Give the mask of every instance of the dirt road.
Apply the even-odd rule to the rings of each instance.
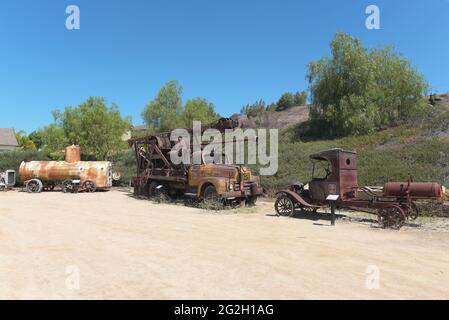
[[[290,299],[332,298],[341,299],[423,298],[449,299],[449,233],[410,230],[393,231],[377,229],[365,224],[338,221],[334,228],[328,226],[328,221],[274,217],[271,204],[263,203],[255,210],[247,210],[239,214],[206,212],[198,209],[172,205],[155,204],[146,200],[136,200],[119,191],[91,194],[62,194],[58,192],[33,195],[19,192],[0,193],[0,298],[28,299],[67,298],[110,299],[114,298],[157,299]]]

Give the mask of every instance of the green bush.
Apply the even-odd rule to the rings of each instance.
[[[131,148],[126,150],[119,153],[112,159],[113,165],[113,171],[120,173],[121,177],[117,184],[124,186],[128,186],[132,180],[132,179],[136,174],[136,161],[134,152]]]
[[[264,188],[269,193],[286,187],[292,183],[299,181],[305,183],[311,180],[311,172],[312,164],[308,156],[314,153],[333,148],[340,148],[358,151],[358,180],[360,186],[369,185],[382,185],[389,181],[407,181],[411,174],[415,181],[435,181],[449,187],[449,139],[440,139],[427,134],[426,129],[414,128],[403,126],[392,128],[371,134],[359,136],[352,136],[339,139],[333,139],[309,141],[298,141],[297,137],[298,125],[288,127],[280,132],[279,151],[279,170],[274,176],[261,177],[261,181]],[[252,168],[258,173],[258,166]]]
[[[6,152],[0,153],[0,172],[7,170],[15,170],[16,172],[17,179],[19,182],[19,168],[21,163],[27,159],[31,160],[42,161],[49,160],[49,158],[41,152],[33,150],[28,150],[26,151],[22,151]]]
[[[418,119],[426,112],[427,104],[421,102],[426,93],[428,86],[422,74],[417,71],[406,58],[389,48],[375,49],[368,49],[362,46],[361,41],[343,33],[338,33],[331,43],[332,55],[309,64],[309,68],[307,76],[312,94],[312,101],[311,118],[314,128],[325,135],[335,137],[365,134],[406,123],[412,119]]]

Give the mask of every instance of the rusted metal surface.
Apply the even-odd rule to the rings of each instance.
[[[15,186],[16,180],[16,174],[14,170],[7,170],[4,172],[0,172],[0,191],[10,189]]]
[[[71,163],[80,162],[81,160],[81,150],[79,146],[73,145],[68,147],[67,146],[65,153],[65,161]]]
[[[389,182],[384,185],[383,192],[384,196],[391,197],[405,197],[408,193],[411,198],[418,199],[427,199],[425,198],[438,199],[443,196],[443,190],[440,184],[431,182],[427,183],[421,183],[411,182],[410,184],[407,182]]]
[[[79,180],[82,188],[84,183],[90,184],[92,181],[95,185],[95,189],[106,189],[112,187],[112,163],[107,161],[80,161],[80,149],[77,145],[66,148],[66,161],[25,161],[21,163],[19,170],[20,180],[24,183],[33,179],[39,180],[42,184],[44,188],[49,187],[51,190],[57,184],[62,183],[67,180]]]
[[[140,195],[153,195],[154,185],[158,184],[171,195],[177,194],[192,195],[198,198],[204,198],[206,189],[212,186],[216,194],[222,198],[239,201],[246,200],[253,201],[263,193],[259,177],[253,176],[250,169],[241,166],[224,164],[205,164],[203,152],[199,150],[201,163],[197,164],[184,164],[176,165],[172,163],[170,155],[174,152],[179,152],[175,146],[176,142],[170,140],[170,133],[160,133],[160,134],[130,139],[129,144],[134,147],[136,158],[137,174],[134,180],[135,194]],[[216,122],[202,127],[201,132],[213,127],[221,132],[227,129],[233,129],[239,126],[238,122],[227,118],[222,118]],[[198,154],[192,152],[194,143],[190,142],[190,163],[193,163],[193,157]],[[185,129],[190,133],[193,129]]]
[[[90,162],[82,161],[71,163],[63,161],[33,161],[22,163],[19,170],[20,176],[22,182],[37,178],[43,182],[62,182],[69,179],[76,180],[87,181],[87,180],[95,182],[97,188],[100,189],[110,188],[112,185],[112,166],[110,162]]]
[[[296,201],[299,205],[303,207],[314,208],[319,208],[320,206],[310,204],[298,194],[296,192],[289,190],[283,190],[283,191],[276,193],[276,196],[282,195],[286,195],[290,197]]]
[[[328,195],[339,195],[341,200],[351,199],[355,197],[357,192],[357,154],[353,151],[338,149],[330,149],[310,156],[311,160],[322,161],[326,161],[330,164],[329,175],[326,177],[314,179],[309,183],[310,197],[312,199],[316,202],[325,202]]]
[[[357,177],[357,152],[339,149],[331,149],[309,156],[314,163],[312,174],[314,178],[308,184],[308,189],[301,184],[296,184],[278,194],[278,200],[282,197],[282,201],[277,201],[275,205],[276,210],[291,213],[295,208],[310,209],[317,205],[327,206],[326,198],[330,195],[339,195],[337,205],[341,208],[355,208],[376,209],[379,223],[385,227],[400,228],[408,218],[415,219],[418,215],[418,209],[413,201],[417,199],[443,199],[443,187],[437,183],[394,182],[385,184],[382,194],[374,192],[371,188],[358,186]],[[315,169],[316,162],[329,164],[324,168],[325,176],[315,177]],[[288,197],[290,201],[284,198]]]

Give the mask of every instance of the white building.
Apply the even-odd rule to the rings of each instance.
[[[7,128],[0,128],[0,152],[9,151],[13,151],[18,147],[18,143],[13,129]]]

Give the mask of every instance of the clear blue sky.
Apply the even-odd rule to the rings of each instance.
[[[283,92],[307,89],[305,77],[307,63],[329,53],[328,44],[336,31],[343,31],[363,39],[365,46],[392,45],[410,59],[438,92],[449,92],[449,0],[370,0],[290,0],[164,0],[109,0],[45,0],[0,0],[0,127],[12,127],[30,132],[52,122],[51,110],[78,105],[91,95],[106,97],[108,103],[117,102],[123,115],[132,116],[134,124],[142,124],[140,115],[146,103],[152,99],[163,84],[172,79],[178,79],[184,88],[184,100],[197,96],[204,97],[214,103],[219,113],[226,116],[239,111],[242,105],[263,99],[267,102],[275,101]],[[81,12],[81,30],[68,31],[65,27],[65,7],[70,4],[78,5]],[[381,30],[366,30],[365,25],[365,8],[370,4],[379,5],[381,12]]]

